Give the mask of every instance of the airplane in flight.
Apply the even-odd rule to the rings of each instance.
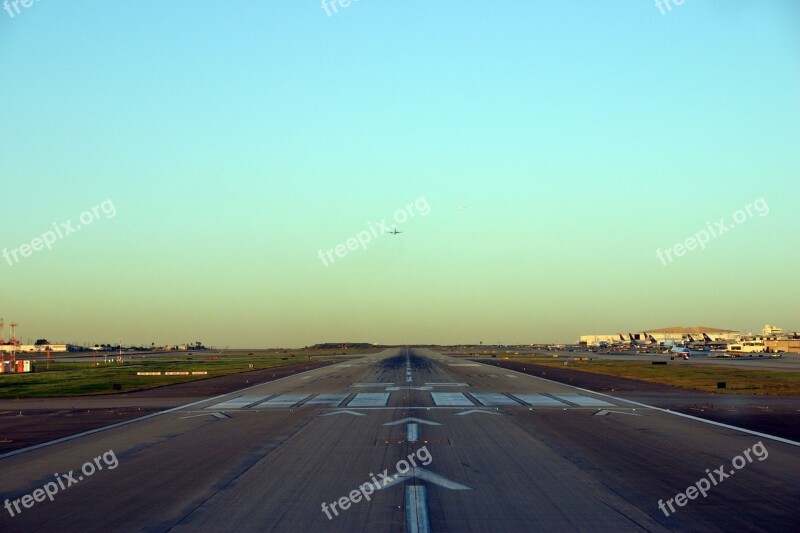
[[[395,235],[402,233],[403,232],[399,231],[395,228],[393,228],[393,230],[387,233],[389,233]]]

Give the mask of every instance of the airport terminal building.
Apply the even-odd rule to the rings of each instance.
[[[739,331],[702,326],[687,327],[683,326],[674,326],[672,327],[645,330],[634,332],[621,332],[610,334],[599,334],[581,335],[578,343],[589,345],[600,342],[613,343],[621,341],[619,334],[623,335],[625,341],[630,340],[629,335],[633,336],[634,340],[646,343],[650,334],[658,342],[688,340],[690,335],[696,340],[702,340],[703,332],[715,341],[726,342],[733,342],[743,335]]]
[[[753,352],[777,352],[800,353],[800,336],[796,332],[786,333],[781,328],[767,324],[762,330],[761,334],[745,334],[731,330],[701,326],[685,327],[679,326],[635,332],[623,332],[611,334],[600,334],[582,335],[578,343],[589,346],[605,343],[611,344],[630,341],[631,335],[636,342],[647,345],[649,336],[653,337],[657,342],[677,342],[690,341],[690,337],[699,343],[703,343],[703,334],[707,335],[713,342],[728,343],[727,350],[732,353],[741,351],[746,353]],[[620,333],[624,338],[620,339]]]

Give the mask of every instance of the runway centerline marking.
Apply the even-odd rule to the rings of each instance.
[[[409,423],[406,428],[406,437],[408,442],[417,442],[419,435],[419,428],[418,424],[414,423]]]
[[[430,525],[428,513],[426,490],[425,486],[414,485],[406,487],[406,511],[407,531],[410,533],[430,533]]]

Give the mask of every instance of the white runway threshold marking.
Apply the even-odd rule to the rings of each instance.
[[[486,406],[520,406],[519,403],[500,393],[482,393],[472,392],[471,395],[477,399],[482,404]]]
[[[615,405],[608,402],[580,394],[572,393],[563,393],[561,394],[552,394],[552,396],[566,402],[570,402],[582,407],[613,407]]]
[[[410,533],[425,533],[430,532],[430,526],[428,514],[426,488],[423,486],[414,485],[406,487],[406,511],[407,531]]]
[[[536,393],[527,394],[519,393],[513,393],[513,396],[534,407],[566,407],[568,404],[551,397]]]
[[[349,402],[348,407],[382,407],[387,405],[390,397],[390,393],[357,393],[355,397]]]
[[[205,408],[208,409],[219,410],[228,409],[240,409],[252,404],[263,401],[271,395],[263,395],[261,396],[243,396],[226,401]]]
[[[308,401],[305,405],[314,404],[312,405],[320,404],[324,404],[337,406],[350,395],[346,393],[341,394],[320,394]]]
[[[419,435],[419,426],[415,423],[408,423],[407,428],[406,436],[408,442],[417,442]]]
[[[436,406],[474,406],[474,403],[462,393],[458,392],[456,393],[432,392],[431,395]]]
[[[307,394],[283,394],[262,403],[256,405],[251,408],[256,409],[261,409],[275,407],[288,407],[299,403],[310,396]]]

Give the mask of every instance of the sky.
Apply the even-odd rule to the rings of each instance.
[[[572,342],[586,334],[698,325],[757,332],[767,323],[800,330],[797,183],[800,165],[800,4],[792,0],[669,3],[564,1],[438,2],[371,0],[322,4],[318,1],[118,2],[39,0],[0,11],[0,222],[0,316],[17,323],[22,341],[46,338],[52,342],[150,344],[196,342],[219,347],[298,347],[320,342],[429,343],[497,343]]]

